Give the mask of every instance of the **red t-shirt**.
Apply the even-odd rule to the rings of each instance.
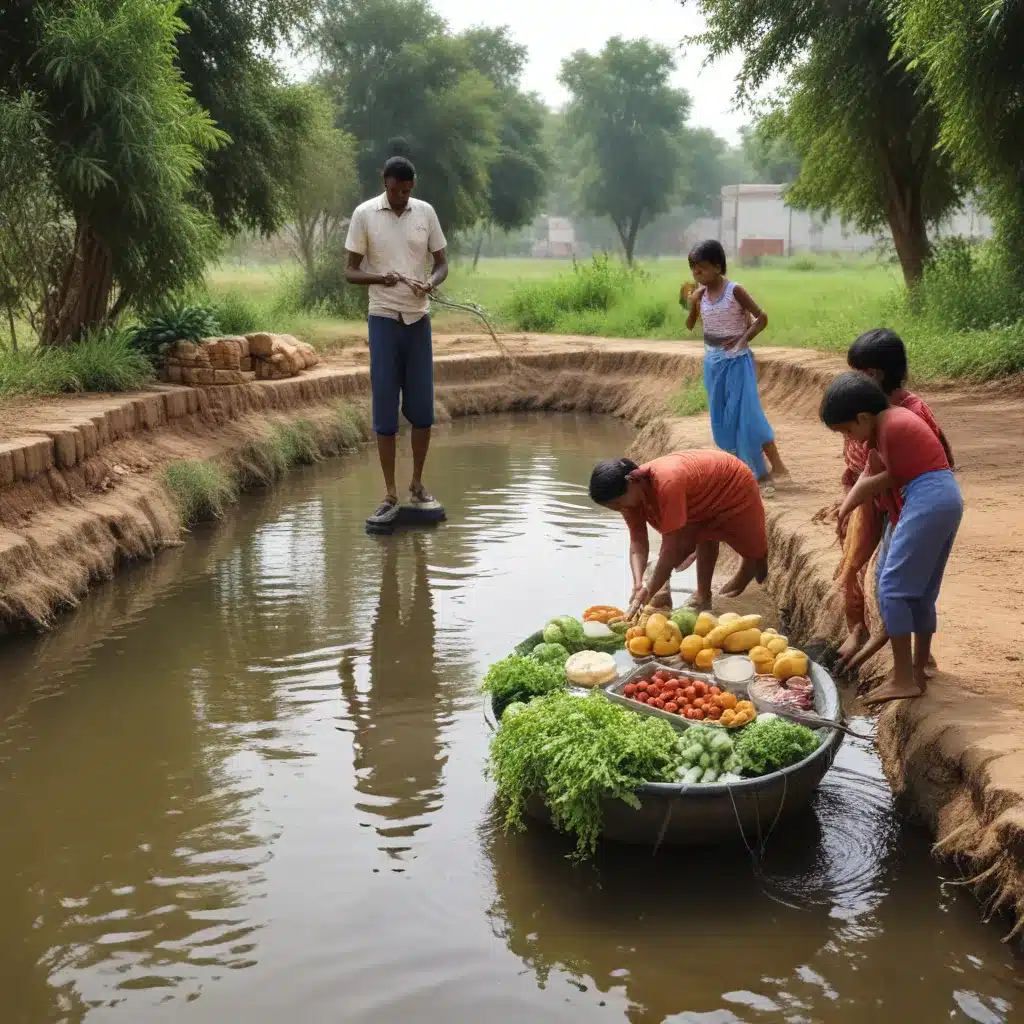
[[[868,442],[862,442],[847,438],[844,443],[844,455],[845,469],[842,479],[843,486],[848,488],[853,486],[865,468],[871,446]],[[889,395],[890,407],[906,409],[922,419],[934,433],[936,438],[941,438],[941,429],[927,404],[915,393],[902,389],[897,389]],[[902,505],[902,500],[898,490],[892,490],[877,496],[874,500],[876,507],[887,514],[893,523],[897,521]]]
[[[926,473],[950,468],[944,449],[935,432],[921,417],[903,407],[894,407],[880,415],[876,435],[876,447],[893,479],[895,488],[901,488],[914,479]]]

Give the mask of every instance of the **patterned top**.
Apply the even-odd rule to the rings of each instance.
[[[705,291],[701,298],[700,308],[705,344],[717,349],[741,336],[747,328],[746,312],[735,297],[734,293],[736,286],[735,282],[729,280],[723,293],[717,301],[712,302]]]

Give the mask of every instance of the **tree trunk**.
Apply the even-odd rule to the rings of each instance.
[[[83,220],[78,223],[72,253],[62,275],[60,287],[48,299],[45,319],[40,344],[44,346],[64,346],[80,341],[88,332],[101,326],[107,321],[110,296],[113,286],[113,258],[110,249],[88,222]]]
[[[922,279],[924,268],[930,254],[930,244],[922,208],[921,185],[916,181],[899,181],[891,165],[885,168],[887,201],[886,206],[887,218],[907,288],[912,294]]]
[[[639,217],[635,218],[630,218],[624,222],[614,221],[623,249],[628,267],[633,267],[634,250],[639,229]]]
[[[13,310],[9,305],[7,311],[11,337],[12,353],[17,354],[18,352],[18,344],[16,327]]]
[[[477,237],[472,266],[472,270],[475,272],[477,268],[479,261],[485,236],[485,229],[482,225]]]

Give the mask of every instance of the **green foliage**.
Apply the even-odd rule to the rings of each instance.
[[[221,327],[214,312],[206,307],[176,303],[165,303],[143,319],[143,323],[130,331],[131,342],[153,360],[159,360],[172,345],[179,341],[197,341],[220,334]]]
[[[566,680],[563,666],[537,660],[531,656],[512,655],[491,665],[481,684],[481,691],[491,696],[495,712],[499,718],[510,703],[517,701],[527,701],[536,696],[566,687]]]
[[[448,34],[445,24],[425,0],[328,0],[321,23],[310,39],[322,59],[324,83],[341,109],[341,127],[359,141],[357,165],[363,195],[380,190],[380,171],[387,157],[399,153],[413,159],[418,173],[417,195],[434,205],[444,229],[454,231],[477,222],[486,212],[489,164],[496,145],[498,118],[498,91],[491,80],[475,68],[470,48],[463,39]]]
[[[311,268],[302,278],[297,297],[297,308],[306,311],[317,311],[326,315],[352,319],[362,319],[366,314],[368,306],[368,289],[351,286],[346,282],[344,274],[346,259],[343,239],[338,235],[316,257]]]
[[[237,499],[237,489],[232,475],[213,462],[200,460],[186,460],[169,465],[164,472],[164,480],[176,503],[183,525],[187,527],[201,521],[221,518],[229,505]]]
[[[1024,36],[1024,9],[1019,2],[1001,0],[896,0],[892,6],[898,46],[923,75],[941,115],[940,142],[974,184],[982,189],[1006,255],[1006,270],[1016,278],[1019,286],[1024,279],[1024,147],[1024,97],[1021,90],[1021,41]]]
[[[135,391],[150,383],[153,378],[153,367],[146,355],[132,344],[130,333],[125,330],[110,328],[91,333],[75,346],[56,348],[28,348],[15,353],[0,349],[0,395],[8,396],[23,395],[44,396],[88,391],[105,392]]]
[[[907,284],[919,282],[929,251],[927,230],[958,205],[964,187],[949,158],[938,150],[939,122],[927,83],[919,71],[894,50],[887,0],[872,0],[854,5],[818,0],[797,4],[782,0],[697,0],[697,6],[708,20],[708,31],[698,39],[709,47],[711,60],[738,48],[745,56],[740,78],[741,97],[749,99],[782,68],[788,76],[777,110],[758,127],[763,143],[790,142],[801,160],[800,173],[786,195],[791,205],[837,215],[864,231],[890,228]]]
[[[602,825],[604,801],[618,799],[633,807],[640,807],[635,791],[643,782],[670,780],[679,761],[675,730],[667,722],[633,713],[611,702],[599,691],[581,697],[564,690],[542,696],[503,718],[500,729],[492,740],[488,772],[496,783],[497,799],[506,805],[505,824],[507,829],[522,828],[524,804],[533,794],[541,797],[550,811],[555,828],[575,835],[577,860],[594,854]]]
[[[706,412],[708,408],[708,396],[701,377],[695,377],[684,382],[679,389],[671,398],[669,404],[670,411],[678,416],[690,416]]]
[[[528,331],[553,331],[564,314],[591,311],[607,312],[614,303],[632,292],[638,273],[604,255],[594,257],[587,263],[574,263],[571,274],[563,274],[551,280],[523,285],[514,289],[506,308],[506,314],[518,329]]]
[[[565,646],[559,643],[549,643],[545,642],[539,644],[530,652],[530,656],[540,662],[564,669],[565,664],[569,657],[569,651]]]
[[[641,228],[670,206],[677,193],[680,173],[679,138],[690,106],[687,94],[668,85],[675,64],[670,50],[641,39],[629,41],[614,36],[597,57],[579,50],[563,62],[559,79],[571,95],[565,123],[580,147],[579,195],[589,212],[610,217],[616,228],[628,263],[632,263],[637,236]]]
[[[272,55],[297,40],[297,33],[311,24],[319,0],[255,0],[241,4],[234,0],[184,0],[178,12],[185,29],[176,38],[176,62],[196,101],[227,135],[221,148],[204,153],[193,199],[200,208],[213,215],[222,229],[234,234],[245,227],[268,235],[278,229],[290,216],[290,184],[316,125],[303,87],[289,85]]]
[[[79,339],[85,331],[107,320],[116,296],[121,309],[128,300],[143,304],[158,302],[165,293],[198,279],[217,242],[212,223],[189,202],[204,155],[226,139],[192,98],[175,65],[175,39],[183,27],[173,2],[81,0],[73,4],[14,4],[14,16],[21,16],[13,35],[4,31],[8,8],[0,21],[0,88],[13,98],[31,95],[37,105],[43,163],[49,169],[51,191],[75,223],[73,247],[56,277],[58,289],[48,302],[42,342],[60,344]]]
[[[744,772],[755,775],[760,775],[779,770],[801,761],[815,751],[819,744],[818,736],[805,726],[796,724],[783,718],[776,717],[769,719],[758,719],[744,727],[734,742],[735,753]]]
[[[799,175],[801,167],[801,159],[791,140],[779,131],[766,131],[764,125],[759,123],[741,128],[741,146],[745,157],[754,172],[753,182],[773,184],[789,184],[796,180]]]
[[[240,291],[232,290],[211,301],[212,311],[222,331],[229,335],[244,335],[266,328],[265,315],[253,300]]]

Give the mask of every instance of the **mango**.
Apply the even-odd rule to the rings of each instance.
[[[680,646],[680,653],[685,661],[692,663],[704,647],[704,639],[696,634],[692,634],[684,638]]]
[[[663,657],[672,657],[678,654],[680,649],[680,644],[679,640],[675,638],[669,639],[660,639],[656,641],[653,646],[653,652],[656,656]]]
[[[651,655],[653,647],[652,642],[645,636],[637,636],[630,640],[627,645],[629,652],[633,655],[639,657]]]
[[[645,628],[645,632],[648,639],[653,643],[662,638],[666,627],[668,623],[668,619],[664,614],[658,613],[654,613],[649,616]]]
[[[693,634],[703,637],[706,636],[717,624],[715,617],[708,612],[701,612],[697,618],[693,628]]]
[[[722,655],[723,651],[719,649],[704,648],[696,656],[694,663],[696,669],[706,672],[711,671],[712,666],[714,661]]]
[[[788,649],[776,657],[773,669],[774,676],[781,681],[797,676],[807,676],[809,669],[809,660],[803,652],[793,649]]]
[[[760,631],[756,628],[750,628],[731,633],[725,639],[722,646],[727,653],[742,653],[758,646],[760,639]]]
[[[767,638],[762,633],[761,644],[775,656],[780,654],[788,648],[788,638],[780,635],[768,636]]]

